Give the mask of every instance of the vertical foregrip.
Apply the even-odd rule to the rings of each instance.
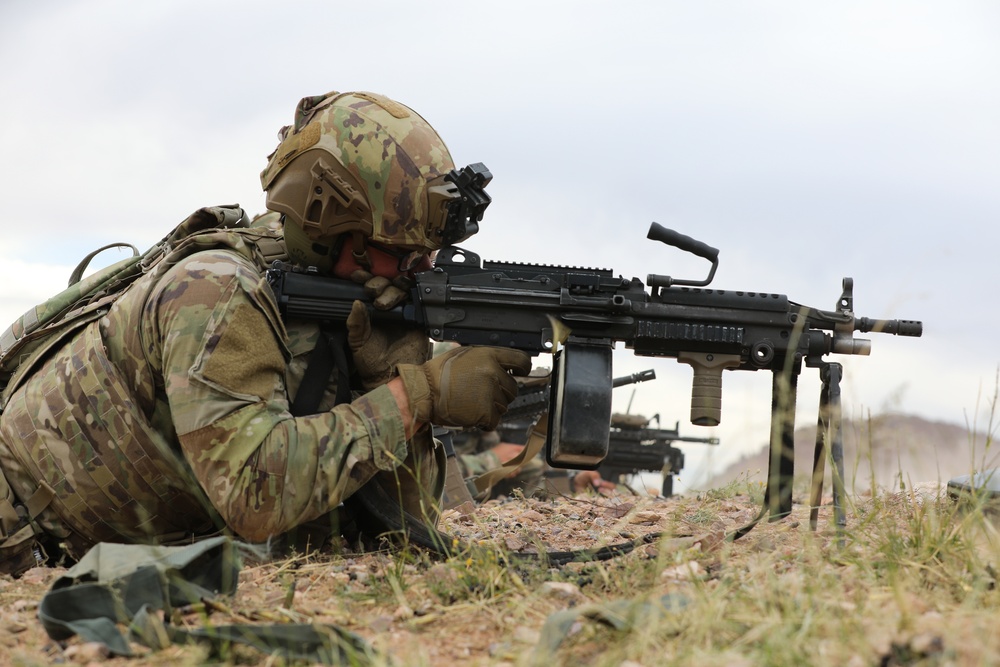
[[[693,378],[691,400],[691,423],[700,426],[718,426],[721,421],[722,397],[722,370],[739,366],[741,362],[740,355],[681,352],[677,358],[679,362],[691,365],[693,369]]]

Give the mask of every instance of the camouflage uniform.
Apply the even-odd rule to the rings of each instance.
[[[38,524],[74,558],[99,541],[173,543],[226,530],[250,541],[263,541],[330,512],[377,473],[392,476],[409,454],[413,470],[434,476],[441,462],[429,459],[434,446],[426,429],[407,444],[400,412],[385,385],[333,407],[331,385],[317,414],[295,417],[289,412],[308,354],[320,336],[316,326],[281,322],[271,291],[262,278],[262,260],[255,239],[281,240],[277,231],[220,231],[185,255],[167,258],[129,287],[105,316],[92,322],[54,351],[14,393],[0,417],[0,464],[14,492],[23,500],[46,484],[54,493]],[[421,485],[440,495],[436,481],[424,479]]]

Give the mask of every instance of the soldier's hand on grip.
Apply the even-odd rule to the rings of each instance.
[[[348,344],[352,352],[355,367],[364,388],[368,391],[388,382],[393,376],[395,368],[401,364],[420,364],[427,360],[430,355],[430,340],[421,329],[399,329],[385,330],[373,327],[367,308],[361,301],[355,301],[346,323]]]
[[[363,269],[357,269],[350,276],[352,281],[364,286],[365,294],[373,300],[373,304],[377,310],[390,310],[407,300],[409,292],[413,285],[412,281],[405,276],[398,276],[392,280],[381,276],[376,276]]]
[[[450,350],[421,365],[399,365],[398,370],[408,395],[411,411],[415,419],[439,425],[466,428],[477,427],[489,430],[495,429],[510,403],[517,394],[517,384],[512,375],[527,375],[531,367],[530,356],[518,350],[495,347],[463,347]]]

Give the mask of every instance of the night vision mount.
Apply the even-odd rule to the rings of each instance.
[[[492,181],[492,174],[483,163],[473,163],[459,170],[451,170],[444,178],[454,184],[459,196],[449,202],[447,218],[441,231],[442,245],[452,245],[464,241],[479,231],[479,223],[482,219],[486,208],[491,202],[491,198],[483,189]]]

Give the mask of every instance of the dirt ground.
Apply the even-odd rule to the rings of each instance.
[[[420,551],[299,555],[274,562],[245,564],[235,596],[173,618],[182,624],[217,623],[312,623],[337,625],[365,638],[383,655],[400,665],[499,665],[520,663],[538,641],[541,626],[551,613],[603,598],[602,579],[624,576],[665,549],[708,551],[720,548],[725,532],[750,522],[760,508],[750,496],[666,498],[616,493],[609,496],[491,501],[466,514],[451,509],[444,514],[440,528],[463,540],[486,545],[496,544],[513,554],[578,549],[625,542],[663,531],[669,539],[639,546],[631,553],[600,564],[574,563],[551,567],[528,558],[504,557],[502,549],[488,548],[448,561]],[[155,654],[135,643],[138,658],[109,657],[103,647],[73,639],[61,643],[50,640],[36,618],[38,603],[63,569],[37,567],[18,579],[0,577],[0,663],[21,665],[78,664],[203,664],[210,659],[203,648],[172,646]],[[732,547],[731,559],[743,550],[775,549],[809,519],[799,508],[792,517],[775,524],[763,523]],[[239,649],[227,661],[239,664],[284,664],[250,649]],[[676,576],[681,579],[691,575],[680,567]],[[825,525],[829,525],[829,511],[823,510]]]

